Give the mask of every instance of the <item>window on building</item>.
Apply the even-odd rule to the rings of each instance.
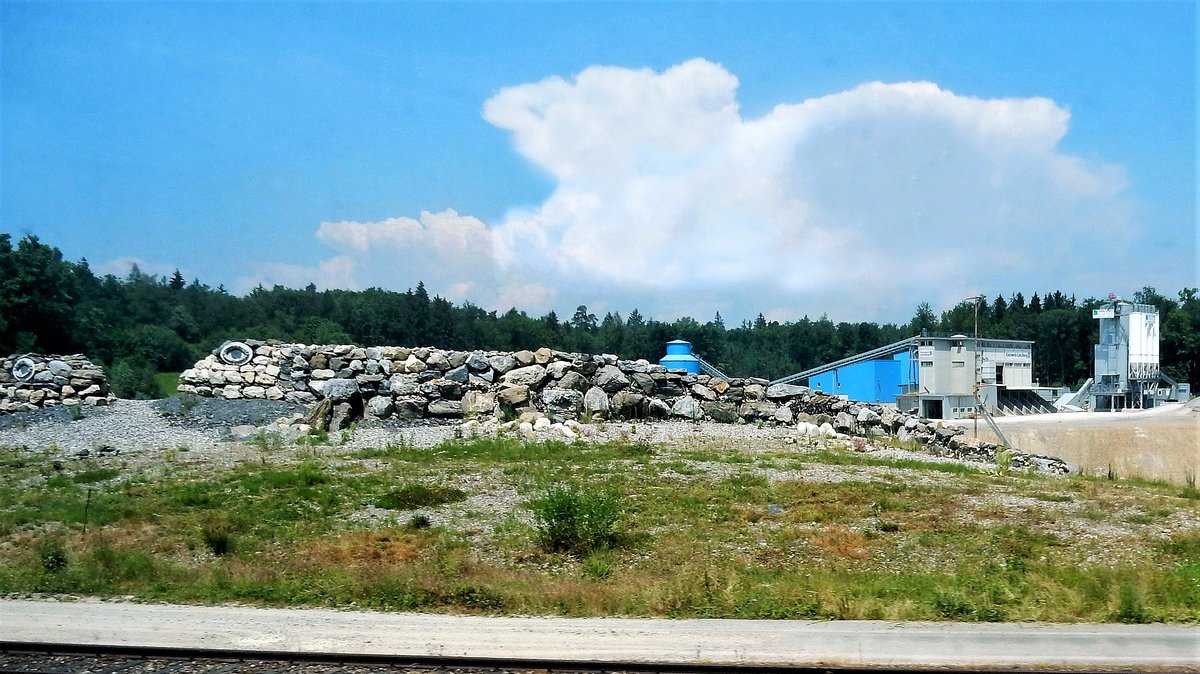
[[[952,361],[952,367],[957,368],[961,368],[965,367],[965,361]]]
[[[931,361],[920,361],[920,366],[924,368],[932,368],[933,366],[933,362]]]

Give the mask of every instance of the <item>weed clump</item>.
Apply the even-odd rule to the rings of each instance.
[[[543,496],[530,502],[539,544],[548,551],[585,555],[592,551],[613,548],[618,542],[617,524],[621,513],[621,505],[617,498],[612,496],[581,491],[569,486],[555,484]]]
[[[412,482],[403,485],[378,498],[374,503],[376,507],[393,510],[407,510],[464,501],[467,496],[466,492],[456,488],[437,485],[433,486],[417,482]]]
[[[1150,618],[1135,588],[1130,585],[1123,585],[1120,590],[1119,604],[1115,617],[1119,622],[1130,624],[1144,624],[1150,622]]]
[[[64,569],[68,566],[69,562],[68,554],[63,541],[57,538],[49,538],[43,540],[39,545],[37,551],[38,557],[42,567],[45,571],[53,573],[58,572]]]
[[[205,545],[210,551],[214,555],[219,557],[224,556],[233,550],[233,536],[228,526],[222,523],[211,523],[204,525],[201,529],[201,535]]]

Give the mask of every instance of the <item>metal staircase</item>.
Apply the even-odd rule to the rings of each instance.
[[[724,380],[729,381],[730,377],[711,364],[706,361],[697,355],[696,358],[700,365],[702,372],[711,376],[719,378]]]
[[[789,384],[842,367],[866,361],[879,359],[906,351],[911,350],[916,343],[918,337],[912,337],[894,343],[794,374],[769,382],[773,384]]]

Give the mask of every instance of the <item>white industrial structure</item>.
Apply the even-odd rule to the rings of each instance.
[[[1109,301],[1092,312],[1093,318],[1100,321],[1099,340],[1095,347],[1094,378],[1090,391],[1096,411],[1151,407],[1158,396],[1161,374],[1159,364],[1159,318],[1157,309],[1154,305],[1130,303],[1111,297]]]

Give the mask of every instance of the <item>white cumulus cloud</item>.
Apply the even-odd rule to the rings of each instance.
[[[584,304],[667,317],[688,314],[704,320],[718,310],[726,316],[828,314],[836,318],[903,319],[923,299],[944,307],[977,290],[1059,288],[1104,264],[1127,264],[1121,247],[1134,241],[1134,206],[1125,194],[1129,181],[1121,167],[1070,155],[1059,146],[1071,122],[1069,110],[1045,98],[984,99],[960,95],[928,82],[870,83],[822,97],[780,104],[759,118],[744,118],[738,108],[738,79],[720,65],[698,58],[661,71],[593,66],[570,78],[553,77],[500,90],[482,106],[485,120],[511,134],[514,149],[556,182],[549,198],[489,223],[449,210],[381,221],[322,223],[317,240],[354,260],[350,284],[407,288],[424,279],[430,291],[502,310],[513,304],[533,312]]]

